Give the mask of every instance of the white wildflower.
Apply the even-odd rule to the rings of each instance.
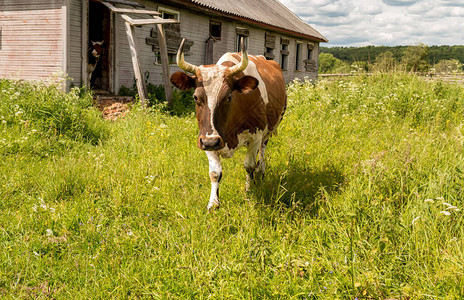
[[[53,231],[50,229],[46,229],[46,236],[53,236]]]
[[[445,209],[447,210],[455,210],[459,208],[455,206],[454,206],[450,206]]]
[[[435,203],[434,202],[434,200],[432,199],[426,199],[425,202]]]
[[[440,213],[444,215],[447,215],[448,216],[452,214],[448,211],[441,211]]]

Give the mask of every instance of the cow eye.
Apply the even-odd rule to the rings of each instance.
[[[195,103],[199,104],[199,100],[197,96],[195,95],[193,96]]]
[[[229,95],[227,99],[228,102],[230,102],[232,98],[232,95]]]

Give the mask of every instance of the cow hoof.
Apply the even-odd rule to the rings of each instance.
[[[251,185],[249,181],[250,180],[246,180],[245,185],[245,190],[246,192],[250,192],[251,190]]]
[[[220,205],[219,201],[220,200],[216,199],[211,201],[208,203],[207,209],[210,211],[214,210],[219,209]]]

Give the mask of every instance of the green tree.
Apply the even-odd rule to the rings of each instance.
[[[337,60],[332,54],[328,53],[320,53],[319,56],[319,73],[330,73],[331,70],[333,70],[336,60]]]
[[[404,51],[402,59],[402,65],[406,71],[415,72],[425,72],[429,71],[430,67],[428,60],[428,55],[429,47],[424,44],[419,44],[416,46],[408,46]]]
[[[375,62],[373,66],[373,70],[378,72],[385,73],[393,71],[396,69],[396,64],[397,62],[395,58],[393,53],[391,51],[387,51],[383,53],[382,53],[376,57]]]

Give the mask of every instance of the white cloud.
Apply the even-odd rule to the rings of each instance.
[[[279,0],[285,5],[329,39],[329,46],[353,46],[376,45],[412,45],[420,42],[430,45],[451,45],[464,44],[464,0],[312,0]]]

